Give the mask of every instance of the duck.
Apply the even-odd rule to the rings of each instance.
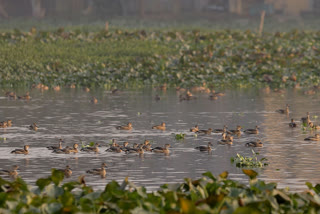
[[[7,97],[10,99],[16,99],[17,97],[16,93],[14,92],[8,91],[10,92],[6,92],[5,95]]]
[[[0,122],[0,128],[7,128],[8,127],[7,122],[8,121],[2,121],[4,122]]]
[[[290,127],[292,128],[297,127],[297,125],[294,121],[294,119],[291,119],[291,123],[290,121],[289,126]]]
[[[65,169],[58,169],[58,171],[60,171],[64,173],[65,177],[69,178],[70,176],[71,178],[72,172],[71,168],[68,164]]]
[[[319,130],[320,128],[320,126],[318,125],[316,125],[311,122],[309,122],[309,127],[313,129]]]
[[[207,146],[202,146],[204,145],[200,146],[194,148],[201,151],[211,151],[212,149],[211,145],[212,147],[212,143],[210,142],[209,141]]]
[[[108,166],[107,165],[106,163],[102,163],[101,166],[101,168],[91,169],[86,171],[86,173],[92,174],[95,175],[99,175],[103,178],[106,177],[106,169],[104,169]]]
[[[165,146],[163,147],[156,147],[152,149],[152,152],[159,153],[169,153],[169,147],[171,147],[171,145],[169,144],[165,144]]]
[[[12,170],[0,170],[0,175],[6,175],[10,176],[15,177],[19,174],[18,173],[17,171],[19,167],[18,165],[14,165],[12,168]]]
[[[190,129],[190,132],[195,132],[199,131],[199,127],[200,126],[196,125],[194,127]]]
[[[31,130],[37,131],[38,129],[38,127],[36,123],[34,123],[30,125],[29,128]]]
[[[310,115],[308,111],[307,113],[307,117],[302,117],[301,119],[302,123],[307,124],[309,124],[311,122],[310,117]]]
[[[124,149],[122,150],[125,151],[127,153],[132,153],[130,152],[135,153],[137,149],[141,148],[143,145],[138,145],[136,142],[135,144],[134,142],[133,147],[127,147]]]
[[[98,153],[99,152],[99,148],[97,148],[101,145],[99,143],[95,143],[95,145],[94,146],[86,147],[82,148],[81,151],[88,152],[93,152]]]
[[[16,149],[12,151],[11,150],[11,154],[22,154],[26,155],[29,154],[29,145],[25,145],[23,149]]]
[[[110,148],[106,149],[105,151],[109,152],[113,152],[120,153],[122,152],[122,150],[118,144],[116,142],[114,138],[112,141],[112,145],[111,143]]]
[[[219,144],[228,145],[232,145],[233,143],[233,136],[232,136],[228,134],[228,135],[224,132],[222,135],[222,139],[219,141],[218,142]]]
[[[12,127],[12,121],[13,120],[9,119],[5,122],[7,122],[7,126],[10,127]]]
[[[140,148],[127,150],[126,153],[127,154],[137,153],[140,154],[144,154],[144,151],[141,147],[140,145]]]
[[[160,101],[160,99],[161,99],[159,95],[157,94],[155,97],[155,101]]]
[[[93,104],[97,104],[98,103],[98,99],[95,97],[93,97],[90,102]]]
[[[198,130],[196,133],[202,134],[200,133],[205,134],[211,134],[213,130],[212,128],[208,128],[207,130]]]
[[[160,125],[154,126],[151,128],[153,129],[164,130],[162,131],[166,130],[166,125],[163,121]]]
[[[61,89],[62,88],[58,85],[53,87],[54,91],[60,91]]]
[[[245,146],[250,147],[263,147],[263,144],[260,139],[258,140],[249,142],[245,144]]]
[[[60,154],[65,154],[78,153],[78,146],[79,146],[76,142],[71,149],[68,145],[66,148],[62,149],[57,149],[53,150],[53,153]]]
[[[243,128],[239,125],[238,124],[235,130],[230,130],[226,132],[229,134],[233,134],[237,135],[241,134],[241,129]]]
[[[212,93],[209,95],[209,99],[212,100],[217,100],[218,98],[218,96],[216,94]]]
[[[69,150],[70,153],[78,153],[78,149],[79,145],[76,143],[72,145],[74,146],[70,149]]]
[[[222,133],[227,132],[227,127],[228,126],[224,125],[223,129],[214,129],[213,132],[216,133]]]
[[[286,109],[279,109],[275,111],[279,113],[282,114],[289,114],[289,106],[290,105],[286,104]]]
[[[132,130],[132,124],[130,121],[127,125],[121,126],[117,126],[116,129],[121,130]]]
[[[28,91],[27,93],[26,93],[26,94],[22,96],[18,96],[18,99],[25,100],[30,100],[31,98]]]
[[[60,149],[61,151],[62,147],[62,143],[65,142],[61,139],[59,139],[59,146],[51,146],[45,147],[49,150],[53,150]]]
[[[258,134],[259,133],[259,129],[258,131],[259,127],[257,125],[255,129],[246,129],[244,132],[248,134]]]
[[[304,139],[306,141],[319,141],[320,139],[320,135],[319,134],[315,134],[315,136],[310,136]]]

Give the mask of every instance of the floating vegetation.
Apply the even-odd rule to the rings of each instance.
[[[19,177],[13,181],[8,181],[0,178],[0,193],[1,197],[0,206],[1,213],[311,213],[316,213],[320,211],[319,195],[320,193],[320,184],[314,186],[307,181],[306,185],[311,190],[299,193],[291,193],[284,189],[278,189],[276,183],[267,183],[257,179],[258,173],[252,170],[242,170],[250,179],[249,185],[245,185],[233,180],[228,179],[228,172],[223,172],[217,177],[213,176],[211,172],[207,172],[203,174],[205,177],[195,180],[187,178],[181,184],[166,184],[161,186],[158,191],[151,192],[147,192],[146,188],[137,186],[126,178],[121,185],[115,181],[108,182],[104,190],[95,190],[91,187],[86,185],[85,176],[80,176],[78,181],[63,182],[65,172],[58,170],[52,169],[52,175],[46,178],[41,178],[36,181],[36,187],[29,186],[26,182]]]
[[[294,87],[298,83],[302,86],[310,86],[317,85],[320,81],[316,68],[320,67],[320,62],[318,58],[320,51],[320,46],[317,42],[320,36],[319,32],[294,31],[282,33],[265,33],[261,36],[254,32],[249,31],[236,31],[224,30],[209,32],[195,30],[191,31],[183,30],[176,31],[168,30],[142,30],[130,31],[118,29],[113,31],[87,32],[79,30],[69,31],[60,28],[55,31],[41,31],[23,32],[18,30],[0,33],[0,54],[5,57],[0,58],[0,84],[10,86],[29,86],[41,83],[47,86],[75,86],[90,87],[99,86],[111,88],[113,86],[133,86],[158,85],[166,83],[170,86],[176,85],[184,87],[205,83],[209,86],[233,86],[244,87],[268,85],[274,88]]]
[[[246,157],[241,155],[237,153],[237,156],[231,158],[231,162],[236,164],[236,166],[241,168],[243,167],[256,168],[254,167],[260,168],[265,166],[268,165],[268,164],[264,162],[268,160],[265,158],[263,158],[259,160],[258,159],[257,155],[259,155],[259,153],[255,153],[252,149],[253,156],[251,157]]]
[[[181,140],[185,139],[186,134],[181,133],[179,134],[175,134],[175,139],[177,140]]]

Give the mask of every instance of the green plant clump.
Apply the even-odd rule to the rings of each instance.
[[[175,134],[175,139],[177,140],[181,140],[185,139],[185,135],[187,134],[179,133],[181,134]]]
[[[320,199],[319,201],[320,187],[319,183],[315,186],[309,183],[307,185],[311,191],[300,193],[291,193],[282,189],[277,189],[276,183],[266,183],[256,178],[257,174],[254,170],[243,170],[245,174],[250,177],[249,185],[245,185],[233,180],[227,179],[228,173],[224,172],[217,177],[213,176],[210,172],[204,173],[204,177],[197,180],[185,179],[183,183],[174,185],[164,185],[160,187],[158,191],[151,192],[147,192],[145,188],[136,186],[126,178],[122,184],[112,181],[106,185],[105,189],[95,191],[90,187],[86,185],[84,179],[78,182],[74,181],[63,183],[64,176],[63,172],[53,169],[51,177],[38,179],[35,187],[30,186],[20,178],[13,181],[6,181],[0,177],[0,213],[134,213],[245,213],[316,213],[320,211]]]
[[[73,30],[67,31],[62,28],[52,31],[40,31],[34,28],[28,32],[17,30],[0,33],[0,68],[0,84],[8,87],[25,86],[41,83],[49,86],[74,84],[78,86],[95,87],[110,87],[114,86],[131,87],[141,87],[147,85],[156,85],[164,83],[173,86],[187,87],[207,83],[207,87],[216,86],[235,86],[239,87],[262,86],[268,85],[275,88],[282,87],[294,87],[298,83],[302,86],[309,86],[318,85],[320,81],[318,72],[320,65],[318,57],[320,53],[320,32],[312,32],[297,31],[258,34],[251,31],[235,31],[227,30],[211,31],[189,30],[130,30],[114,29],[110,31],[103,30],[96,32],[91,32],[80,30]]]
[[[258,155],[260,153],[255,153],[252,149],[253,156],[251,157],[245,157],[237,153],[237,156],[231,158],[231,162],[236,164],[237,167],[260,167],[258,168],[268,165],[268,164],[264,162],[268,160],[265,158],[261,158],[263,159],[258,160],[257,154]]]

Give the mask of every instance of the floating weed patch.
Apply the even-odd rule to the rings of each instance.
[[[185,139],[186,134],[181,133],[179,134],[175,134],[175,139],[177,140],[181,140]]]
[[[268,165],[268,164],[264,162],[268,160],[265,158],[261,158],[263,159],[258,160],[257,154],[258,155],[260,153],[255,153],[252,149],[253,156],[251,157],[246,157],[241,155],[237,153],[237,156],[231,158],[231,162],[236,164],[236,166],[241,168],[244,167],[255,168],[260,168],[265,166]]]
[[[83,148],[89,147],[93,147],[95,144],[95,142],[91,142],[88,144],[84,143],[86,142],[81,141],[82,147]]]

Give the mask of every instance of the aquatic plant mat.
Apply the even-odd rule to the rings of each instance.
[[[294,31],[282,33],[263,33],[260,37],[257,33],[250,31],[236,31],[222,30],[209,32],[194,30],[190,31],[184,30],[128,30],[114,29],[110,31],[105,30],[94,32],[75,30],[66,31],[63,27],[53,31],[41,31],[33,28],[28,32],[23,32],[18,30],[0,33],[0,84],[8,86],[28,86],[40,83],[51,86],[73,84],[90,87],[97,86],[112,86],[135,87],[165,83],[184,87],[201,84],[206,81],[207,85],[222,86],[234,86],[243,87],[267,85],[274,87],[292,87],[299,83],[303,86],[317,85],[320,81],[318,72],[320,65],[320,32],[314,32]]]
[[[95,191],[90,187],[86,185],[83,176],[77,181],[63,182],[64,176],[63,172],[52,169],[52,175],[47,178],[41,178],[36,181],[36,186],[32,187],[20,178],[18,178],[13,181],[7,181],[0,178],[0,213],[7,213],[116,213],[272,213],[314,213],[319,212],[320,207],[319,190],[319,185],[314,186],[308,182],[307,185],[310,190],[302,193],[291,193],[286,190],[277,188],[275,183],[266,183],[256,178],[257,174],[254,170],[246,169],[242,170],[250,178],[249,185],[245,185],[227,178],[229,172],[224,172],[217,177],[213,176],[211,172],[203,173],[205,177],[195,180],[186,178],[183,183],[172,185],[164,185],[160,187],[158,191],[148,193],[145,188],[136,186],[126,178],[121,185],[115,181],[108,183],[103,191]]]

